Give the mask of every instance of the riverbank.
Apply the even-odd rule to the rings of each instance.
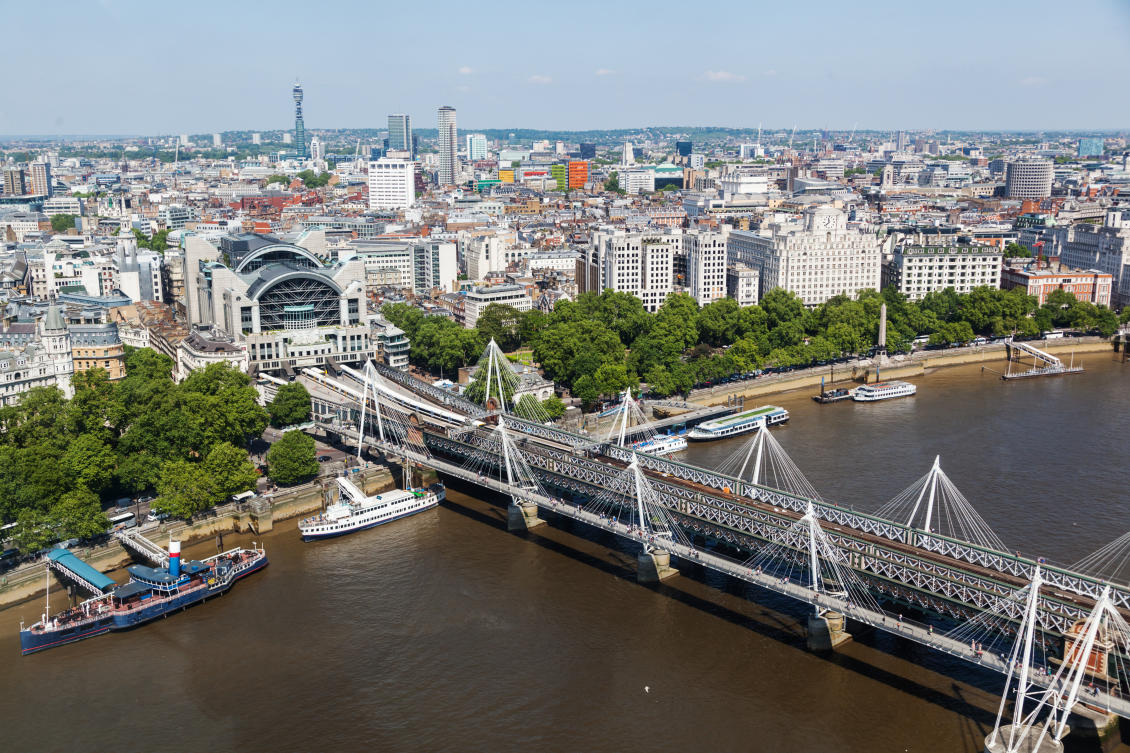
[[[750,381],[692,391],[689,401],[706,405],[718,405],[736,397],[761,397],[804,389],[818,391],[822,380],[826,390],[834,385],[847,386],[876,381],[877,377],[897,379],[906,379],[922,376],[934,370],[972,364],[993,365],[994,370],[1003,372],[1008,364],[1004,343],[995,343],[990,345],[933,351],[924,351],[899,359],[891,359],[886,366],[878,366],[869,360],[832,367],[823,367],[785,374],[776,374]],[[1110,342],[1101,338],[1073,338],[1054,342],[1038,342],[1035,346],[1068,361],[1072,354],[1114,353]]]
[[[171,521],[142,531],[145,537],[163,546],[170,539],[180,540],[185,548],[231,533],[260,535],[272,529],[275,522],[299,517],[322,509],[327,495],[334,488],[333,477],[323,477],[309,483],[283,490],[242,505],[230,504],[207,511],[191,521]],[[35,598],[42,598],[45,582],[42,563],[36,562],[0,576],[0,610]],[[114,539],[102,546],[73,549],[77,556],[101,572],[110,574],[133,562],[131,554]],[[355,475],[354,479],[366,494],[375,494],[395,487],[391,472],[384,466],[372,466]],[[52,592],[58,589],[61,596],[66,592],[56,579],[52,579]]]

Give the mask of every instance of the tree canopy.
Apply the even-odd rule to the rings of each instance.
[[[299,382],[292,382],[287,384],[280,386],[274,398],[267,406],[271,425],[277,427],[292,426],[309,420],[311,413],[311,401],[310,396],[304,385]]]
[[[267,455],[268,471],[271,478],[279,484],[295,484],[309,479],[317,475],[319,468],[315,453],[315,443],[312,437],[300,431],[286,431],[280,440],[274,443],[268,451]]]

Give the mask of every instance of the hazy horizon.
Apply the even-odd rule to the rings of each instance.
[[[456,107],[461,130],[482,129],[484,123],[525,123],[527,128],[564,131],[635,129],[633,123],[675,120],[702,127],[756,128],[759,122],[843,130],[1061,131],[1130,129],[1130,99],[1124,95],[1130,69],[1130,4],[1116,0],[1080,0],[1068,6],[1048,0],[914,4],[882,0],[863,6],[816,0],[802,6],[757,8],[732,0],[721,0],[701,14],[674,0],[657,0],[641,5],[580,0],[565,8],[506,0],[481,8],[440,0],[421,13],[414,7],[346,2],[316,6],[285,0],[265,7],[205,0],[177,10],[133,0],[53,3],[49,17],[40,4],[24,3],[4,10],[11,33],[0,50],[0,63],[6,71],[27,71],[19,81],[8,75],[0,114],[0,135],[146,135],[289,129],[293,124],[292,85],[302,81],[307,128],[383,128],[388,113],[407,112],[419,128],[433,127],[439,105]]]

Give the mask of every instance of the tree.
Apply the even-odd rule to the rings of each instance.
[[[224,441],[214,446],[208,454],[203,464],[204,469],[211,481],[214,504],[219,504],[234,494],[254,488],[259,475],[250,461],[246,452]]]
[[[1011,242],[1006,245],[1004,256],[1011,258],[1032,258],[1032,253],[1028,247],[1014,242]]]
[[[64,493],[57,503],[50,508],[47,518],[53,523],[56,536],[63,539],[74,538],[85,540],[105,533],[109,527],[108,520],[102,511],[98,496],[93,492],[83,487]]]
[[[698,314],[698,326],[699,334],[702,340],[716,347],[733,343],[738,337],[742,316],[740,307],[735,299],[728,297],[723,297],[703,307]]]
[[[52,230],[57,233],[61,233],[66,231],[75,227],[76,214],[59,214],[51,215],[50,219]]]
[[[291,180],[288,176],[280,174],[273,174],[266,179],[266,185],[277,183],[289,186]]]
[[[318,188],[323,187],[328,184],[332,177],[332,174],[328,173],[315,174],[312,170],[307,169],[298,173],[296,177],[303,181],[306,188]]]
[[[541,402],[542,411],[552,420],[560,419],[566,412],[566,407],[562,400],[555,395],[552,395]]]
[[[16,520],[17,525],[13,537],[19,549],[25,553],[34,553],[42,550],[58,538],[53,529],[46,513],[38,509],[26,508],[20,511]]]
[[[313,438],[300,431],[288,431],[268,449],[267,458],[270,477],[278,483],[285,484],[295,484],[316,476],[319,469],[315,454],[315,443]]]
[[[213,505],[215,498],[215,489],[203,465],[185,460],[172,460],[166,462],[162,467],[157,486],[158,497],[153,503],[153,508],[179,518],[189,519],[195,514]]]
[[[94,493],[100,492],[108,487],[114,477],[116,462],[115,454],[109,445],[97,436],[90,434],[81,434],[69,443],[63,455],[62,461],[67,473],[74,483]]]
[[[402,330],[410,340],[414,340],[419,326],[424,319],[424,313],[418,308],[405,303],[384,304],[381,310],[382,315],[391,323]]]
[[[520,326],[523,314],[515,308],[506,304],[491,303],[477,317],[475,328],[479,332],[481,340],[485,342],[493,339],[504,352],[514,351],[520,345]]]
[[[618,172],[612,172],[604,184],[604,190],[622,195],[626,193],[626,191],[620,187]]]
[[[277,427],[289,426],[302,423],[310,419],[311,411],[311,398],[304,385],[299,382],[292,382],[287,384],[280,386],[274,398],[267,406],[271,425]]]

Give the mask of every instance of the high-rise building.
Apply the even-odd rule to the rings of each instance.
[[[4,170],[4,194],[10,196],[21,196],[27,194],[26,177],[24,170],[19,168],[8,168]]]
[[[388,126],[389,136],[387,149],[395,151],[406,151],[415,154],[410,115],[404,114],[389,114],[388,119]]]
[[[896,144],[896,151],[901,152],[906,151],[909,145],[909,141],[907,135],[904,131],[899,131],[897,135]]]
[[[186,147],[190,145],[189,136],[186,134],[180,134],[180,145]]]
[[[1050,197],[1054,174],[1052,162],[1048,160],[1036,158],[1029,158],[1008,162],[1006,166],[1005,191],[1007,197],[1025,199],[1040,199]]]
[[[437,121],[439,154],[438,181],[440,186],[454,185],[458,175],[456,152],[457,138],[456,111],[454,107],[444,106],[438,109]]]
[[[1078,142],[1077,152],[1077,156],[1081,158],[1092,157],[1102,157],[1105,149],[1105,139],[1096,137],[1098,138],[1080,138]]]
[[[481,160],[486,157],[487,149],[487,137],[483,134],[470,134],[466,136],[466,144],[468,160],[472,161]]]
[[[31,163],[30,168],[30,192],[35,195],[50,197],[53,193],[51,165],[45,160],[42,160]]]
[[[630,165],[635,163],[634,149],[631,143],[626,141],[623,146],[621,165]]]
[[[693,142],[689,141],[676,141],[675,145],[677,156],[684,157],[690,156],[693,151]]]
[[[301,86],[297,81],[293,88],[292,93],[295,104],[295,116],[294,141],[298,158],[303,159],[307,158],[308,154],[306,145],[303,112],[302,107],[303,91]]]
[[[212,138],[212,144],[214,148],[222,147],[222,137],[220,133],[213,133]]]
[[[415,196],[414,163],[410,160],[384,157],[369,163],[368,181],[369,189],[369,209],[402,209],[413,205]]]
[[[579,144],[579,151],[581,159],[590,160],[596,158],[596,144],[583,142]]]
[[[683,246],[687,256],[687,275],[685,286],[693,298],[702,306],[713,302],[725,296],[727,292],[726,265],[727,259],[727,250],[726,233],[706,230],[690,230],[683,234]]]
[[[320,160],[323,158],[321,141],[315,136],[311,138],[310,147],[310,159],[314,161]]]
[[[261,145],[261,133],[252,133],[252,145]]]
[[[987,286],[994,289],[1000,287],[1002,252],[993,246],[926,246],[905,244],[896,247],[892,257],[883,264],[882,281],[883,286],[891,285],[911,300],[919,300],[931,292],[952,288],[958,293],[967,294],[977,287]]]
[[[589,177],[589,163],[586,161],[581,161],[571,160],[568,164],[568,189],[575,189],[583,188],[588,181]]]

